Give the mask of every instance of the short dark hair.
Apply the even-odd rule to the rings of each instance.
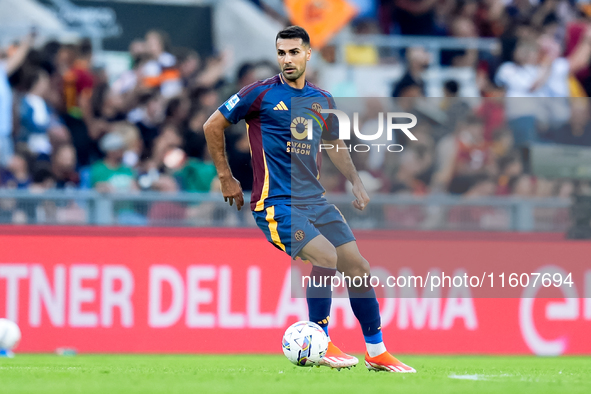
[[[244,62],[239,68],[237,74],[237,80],[241,80],[244,77],[250,72],[255,69],[255,65],[249,62]]]
[[[24,89],[27,91],[31,90],[44,75],[48,75],[46,71],[38,67],[32,68],[26,68],[24,72],[23,85]]]
[[[50,169],[47,165],[42,165],[44,166],[40,166],[34,170],[32,177],[32,182],[35,183],[42,183],[49,179],[54,180],[55,180],[55,177]]]
[[[444,88],[452,94],[457,94],[459,90],[459,85],[457,81],[453,80],[447,80],[444,84]]]
[[[288,39],[299,38],[302,40],[302,44],[309,46],[310,44],[310,39],[308,34],[305,29],[299,26],[289,26],[277,33],[276,40],[281,39]]]
[[[92,43],[90,39],[88,38],[83,38],[80,42],[78,46],[78,52],[80,56],[84,57],[88,57],[92,55]]]

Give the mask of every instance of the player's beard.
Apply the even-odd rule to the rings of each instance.
[[[285,68],[282,72],[283,76],[286,80],[294,81],[298,79],[302,76],[305,71],[305,68],[304,68],[301,70],[296,69],[296,72],[292,73],[291,75],[287,75],[285,72]]]

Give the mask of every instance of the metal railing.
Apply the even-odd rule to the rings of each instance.
[[[430,55],[430,63],[423,76],[427,97],[442,97],[442,88],[445,81],[451,79],[458,81],[461,88],[460,95],[467,97],[480,97],[477,87],[475,69],[468,67],[442,67],[441,63],[443,51],[465,50],[476,49],[481,56],[492,57],[500,52],[501,45],[499,40],[495,38],[467,38],[424,36],[409,36],[372,34],[364,35],[349,34],[344,31],[332,41],[336,48],[336,66],[347,65],[346,56],[348,45],[370,46],[376,49],[379,57],[381,66],[376,64],[372,67],[379,69],[391,68],[392,59],[396,59],[399,66],[405,63],[403,49],[413,47],[423,47]],[[374,85],[392,84],[392,79],[382,80],[379,72],[372,83]]]
[[[500,41],[495,38],[468,38],[425,36],[412,36],[369,34],[344,34],[335,39],[334,42],[337,48],[337,62],[345,62],[345,47],[350,44],[359,45],[370,45],[380,49],[385,49],[398,50],[413,47],[424,47],[431,55],[431,66],[436,67],[440,64],[441,58],[441,52],[445,50],[462,50],[475,49],[479,51],[491,53],[500,51]]]
[[[92,190],[50,191],[35,193],[23,190],[0,189],[0,223],[25,223],[29,224],[135,226],[206,227],[256,227],[248,208],[249,195],[245,196],[246,206],[240,212],[224,203],[220,194],[180,193],[170,194],[154,192],[144,192],[133,194],[102,194]],[[570,200],[553,198],[535,199],[525,199],[510,197],[467,198],[448,195],[430,195],[423,197],[396,195],[374,195],[369,206],[362,213],[351,206],[353,196],[344,194],[327,195],[328,201],[337,205],[353,228],[381,229],[486,231],[523,231],[562,232],[568,229]]]

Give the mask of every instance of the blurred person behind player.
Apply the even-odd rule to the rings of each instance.
[[[356,199],[352,205],[362,211],[370,200],[343,141],[339,140],[337,128],[328,128],[321,132],[317,128],[313,139],[305,141],[312,146],[306,155],[289,148],[298,142],[293,140],[290,130],[291,116],[288,106],[294,97],[313,97],[316,104],[334,108],[334,101],[328,92],[320,89],[306,80],[306,64],[311,55],[309,35],[299,26],[289,26],[276,35],[277,58],[281,72],[271,78],[248,85],[218,108],[205,124],[204,128],[209,150],[216,166],[225,200],[239,209],[245,204],[241,184],[232,176],[225,150],[224,129],[244,118],[247,124],[251,149],[254,178],[251,206],[256,222],[272,244],[294,258],[299,257],[312,263],[311,277],[315,281],[329,279],[339,271],[351,278],[370,274],[369,263],[360,255],[354,236],[339,210],[323,197],[324,190],[318,180],[319,173],[317,155],[320,139],[339,148],[326,150],[331,160],[353,185],[352,191]],[[368,369],[395,372],[416,372],[413,368],[404,364],[388,353],[382,339],[379,305],[372,287],[349,287],[350,302],[354,313],[360,322],[367,348],[365,363]],[[320,325],[328,335],[328,325],[331,305],[332,289],[326,285],[318,287],[308,286],[307,293],[310,320]],[[355,366],[358,362],[357,358],[344,353],[331,342],[322,365],[339,368]],[[303,171],[304,176],[292,183],[291,169]]]
[[[166,32],[157,30],[151,30],[146,33],[145,40],[146,53],[151,57],[143,66],[141,72],[144,86],[148,88],[159,88],[162,95],[167,98],[173,97],[181,92],[183,87],[181,79],[181,75],[178,69],[175,56],[170,53],[170,38]]]
[[[34,29],[18,46],[9,53],[0,49],[0,166],[5,166],[9,164],[14,154],[13,127],[13,102],[12,89],[9,82],[9,77],[19,69],[24,62],[34,42],[36,35]]]

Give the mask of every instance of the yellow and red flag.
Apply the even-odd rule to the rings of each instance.
[[[294,25],[298,25],[304,28],[310,36],[311,44],[314,48],[321,48],[341,29],[356,15],[357,11],[356,7],[347,0],[285,0],[285,5],[291,21]]]

